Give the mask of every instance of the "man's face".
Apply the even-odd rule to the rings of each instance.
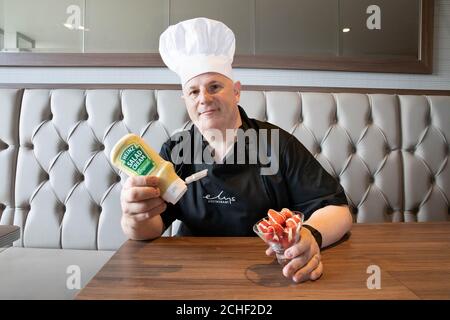
[[[239,111],[237,106],[240,96],[240,82],[233,83],[233,81],[225,76],[217,73],[206,73],[197,76],[189,80],[183,87],[183,98],[185,102],[189,116],[195,125],[203,132],[209,129],[216,129],[224,131],[235,127],[239,115]]]

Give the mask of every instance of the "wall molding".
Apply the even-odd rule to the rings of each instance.
[[[295,86],[278,86],[242,85],[242,91],[275,91],[298,92],[342,93],[353,93],[376,94],[420,95],[441,95],[450,96],[450,90],[409,89],[375,88],[332,87]],[[50,84],[18,83],[16,84],[0,84],[0,88],[17,89],[125,89],[148,90],[181,90],[181,85],[175,84],[70,84],[66,83],[62,84]]]

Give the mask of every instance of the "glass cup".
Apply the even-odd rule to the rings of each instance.
[[[291,211],[295,215],[299,215],[301,221],[291,232],[290,236],[287,228],[283,229],[283,234],[279,237],[274,239],[270,233],[262,233],[257,227],[260,222],[267,218],[267,217],[260,220],[253,226],[253,230],[263,241],[269,245],[276,254],[277,260],[279,264],[284,265],[288,263],[290,259],[286,258],[284,255],[285,250],[297,243],[300,239],[300,231],[303,224],[304,218],[303,212],[295,211]]]

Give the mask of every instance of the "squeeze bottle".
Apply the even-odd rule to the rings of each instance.
[[[150,175],[159,177],[159,188],[161,193],[161,197],[166,201],[175,204],[184,194],[187,190],[186,182],[177,175],[171,162],[165,160],[155,151],[141,138],[134,134],[127,134],[117,142],[111,151],[110,156],[111,162],[117,167],[129,175]],[[200,177],[196,176],[194,180],[197,180],[207,174],[201,174]]]

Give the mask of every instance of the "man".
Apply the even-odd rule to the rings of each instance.
[[[158,238],[175,219],[182,220],[179,235],[218,235],[245,236],[252,235],[252,225],[267,214],[269,208],[279,210],[286,208],[303,212],[306,220],[298,243],[286,250],[285,256],[291,260],[283,268],[283,275],[297,282],[318,279],[324,272],[319,249],[335,243],[351,229],[352,219],[343,189],[336,180],[331,177],[297,139],[285,131],[269,123],[250,119],[239,105],[241,86],[239,82],[233,82],[231,66],[234,53],[234,36],[231,30],[220,22],[203,18],[198,18],[181,22],[168,28],[160,37],[160,53],[166,65],[180,76],[184,101],[193,124],[192,128],[184,131],[185,136],[171,139],[162,146],[160,154],[167,160],[175,162],[175,169],[182,179],[202,169],[208,169],[208,176],[190,185],[187,192],[176,205],[167,204],[161,199],[157,177],[129,177],[123,187],[121,197],[122,211],[122,228],[129,238],[137,240]],[[226,135],[227,131],[235,132],[239,129],[245,132],[251,130],[258,132],[268,130],[269,136],[278,135],[278,145],[268,141],[268,149],[273,161],[279,161],[279,168],[271,174],[262,174],[263,162],[240,164],[229,160],[235,160],[239,152],[236,142],[242,142],[237,135]],[[193,147],[197,143],[213,152],[214,163],[187,161],[179,164],[173,157],[175,148],[181,144]],[[247,143],[244,156],[248,160],[251,147]],[[183,158],[193,161],[196,154]],[[274,255],[273,250],[269,248],[265,254]]]

